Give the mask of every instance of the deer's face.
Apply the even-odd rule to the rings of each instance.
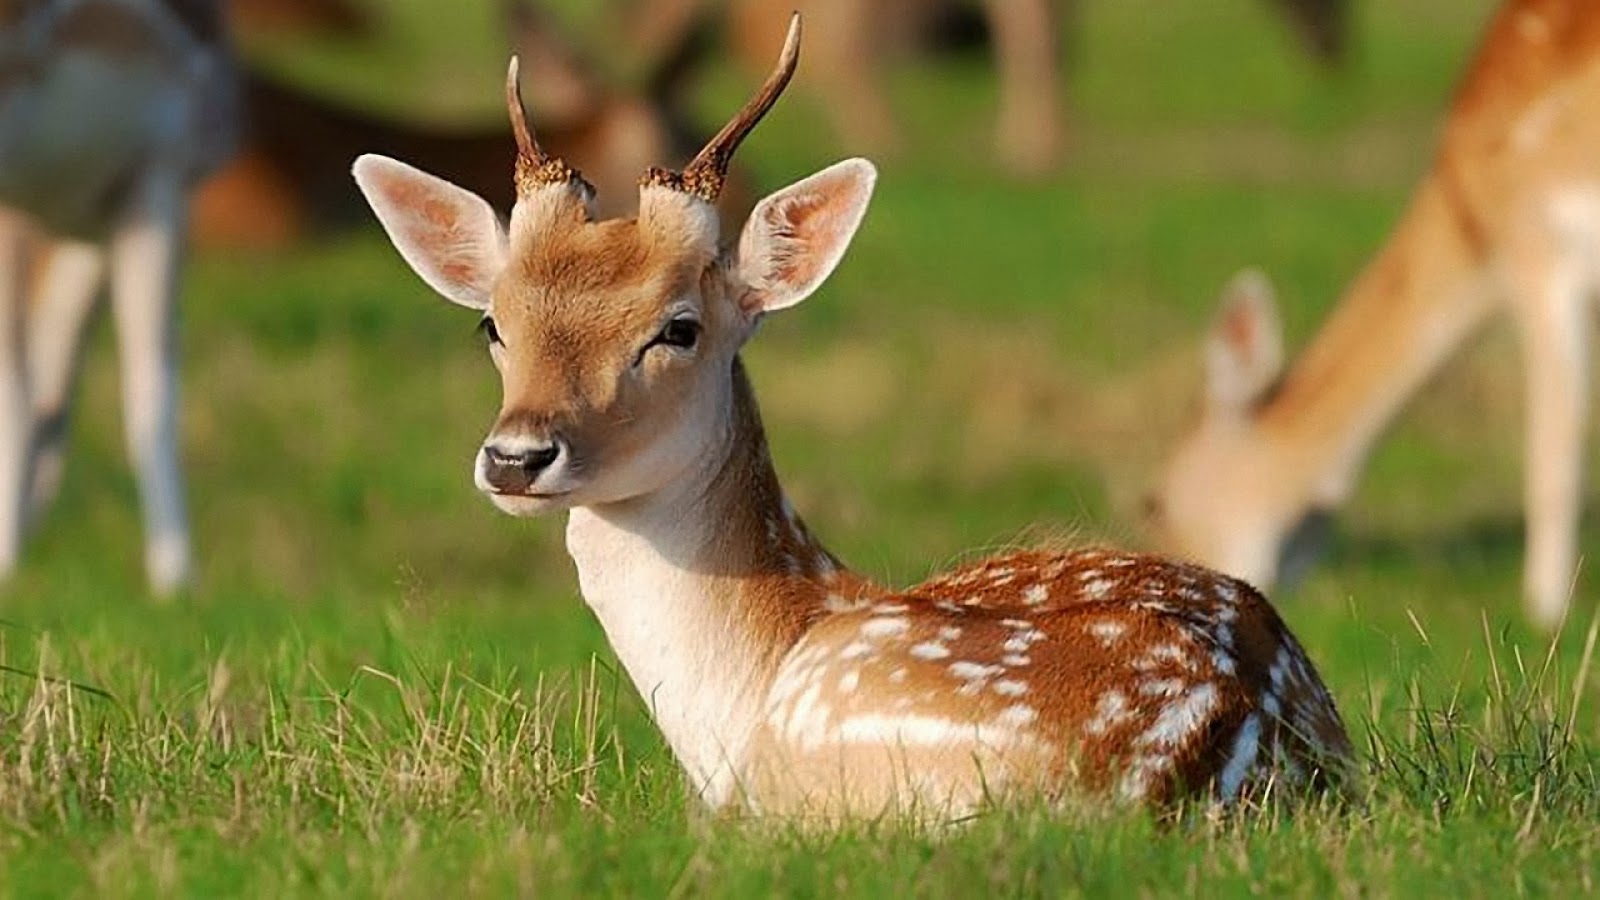
[[[725,267],[716,252],[714,218],[706,223],[711,233],[703,236],[683,217],[670,229],[648,221],[582,222],[516,252],[493,289],[484,320],[491,355],[501,375],[503,394],[499,415],[475,458],[474,483],[507,512],[526,515],[550,507],[606,503],[655,490],[713,455],[728,406],[732,360],[751,325],[730,297]]]
[[[1266,588],[1276,579],[1278,554],[1287,528],[1274,497],[1270,475],[1259,467],[1250,423],[1221,423],[1207,420],[1187,436],[1174,450],[1145,509],[1146,526],[1160,547]]]
[[[837,265],[865,212],[876,174],[863,159],[842,162],[768,196],[751,212],[735,249],[721,249],[714,200],[734,146],[773,101],[792,70],[799,42],[796,23],[777,72],[758,96],[682,174],[652,169],[645,178],[636,219],[595,222],[592,190],[563,162],[543,155],[522,121],[513,64],[509,93],[519,140],[518,200],[506,229],[481,197],[387,157],[363,156],[355,166],[356,179],[397,248],[422,279],[448,299],[480,312],[503,389],[500,412],[474,459],[474,482],[503,510],[515,514],[616,502],[659,490],[696,466],[716,465],[730,438],[734,358],[764,314],[796,304],[813,292]]]
[[[1206,344],[1206,404],[1198,425],[1177,444],[1145,506],[1146,527],[1160,546],[1265,588],[1305,565],[1323,517],[1293,456],[1278,452],[1261,422],[1261,412],[1280,374],[1283,356],[1281,331],[1270,282],[1252,270],[1237,277],[1226,290],[1222,308]]]

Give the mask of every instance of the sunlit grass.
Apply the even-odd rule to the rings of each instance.
[[[1553,645],[1527,630],[1520,616],[1520,383],[1510,342],[1496,334],[1440,376],[1377,453],[1321,568],[1275,598],[1338,696],[1362,754],[1363,782],[1348,804],[1218,818],[1199,810],[1170,826],[1127,811],[997,810],[954,831],[866,823],[838,834],[806,834],[708,817],[689,801],[673,763],[581,605],[558,521],[509,521],[474,494],[468,461],[495,408],[497,386],[468,314],[430,296],[374,232],[334,236],[286,257],[197,259],[184,299],[186,449],[201,569],[196,591],[165,607],[143,597],[134,487],[123,462],[111,341],[99,333],[84,383],[66,488],[0,607],[0,893],[723,895],[1300,895],[1590,893],[1600,845],[1593,578],[1584,579],[1568,631]],[[747,355],[781,473],[809,522],[844,557],[872,576],[903,585],[972,552],[1045,536],[1139,543],[1130,515],[1168,441],[1195,410],[1199,336],[1220,286],[1238,266],[1260,263],[1278,278],[1291,343],[1301,344],[1392,222],[1427,154],[1452,72],[1488,5],[1422,0],[1363,5],[1362,52],[1350,74],[1327,82],[1298,63],[1257,2],[1109,2],[1087,3],[1086,50],[1075,80],[1074,163],[1042,184],[1012,182],[988,165],[989,74],[976,59],[921,67],[894,82],[910,138],[905,156],[886,160],[874,210],[842,270],[814,300],[769,322]],[[494,111],[501,56],[483,3],[439,23],[434,4],[388,3],[399,40],[373,60],[347,48],[272,48],[273,59],[348,95],[472,116]],[[769,187],[837,158],[814,102],[797,93],[741,153]],[[739,73],[718,69],[701,103],[712,118],[749,85]],[[1600,532],[1587,524],[1582,546],[1600,552]]]

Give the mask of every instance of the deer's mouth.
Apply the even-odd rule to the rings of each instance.
[[[502,512],[517,517],[532,517],[548,512],[566,509],[572,505],[569,501],[570,491],[546,493],[518,493],[491,491],[486,493],[493,505]]]

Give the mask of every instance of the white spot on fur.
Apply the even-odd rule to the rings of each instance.
[[[1037,719],[1037,710],[1025,704],[1014,704],[1001,711],[995,718],[995,724],[1013,728],[1021,728],[1027,726]]]
[[[839,653],[839,658],[846,660],[860,659],[871,655],[874,651],[873,645],[864,641],[855,641],[842,648]]]
[[[1146,653],[1150,658],[1159,661],[1167,661],[1190,667],[1192,662],[1190,655],[1175,644],[1162,644],[1152,648]]]
[[[838,684],[838,689],[840,693],[847,694],[855,691],[860,681],[860,670],[851,670],[840,678]]]
[[[1031,662],[1031,658],[1025,655],[1014,653],[1008,653],[1001,658],[1001,664],[1011,667],[1020,667],[1029,665]]]
[[[1003,696],[1017,697],[1027,693],[1028,687],[1026,683],[1013,679],[1002,679],[995,682],[993,686],[994,692]]]
[[[962,629],[954,626],[946,626],[941,628],[938,633],[939,639],[943,641],[953,641],[959,639],[962,634]]]
[[[905,618],[885,617],[876,617],[868,620],[861,626],[860,633],[863,637],[874,639],[882,639],[897,636],[909,630],[909,624]]]
[[[1045,603],[1049,598],[1049,589],[1047,585],[1041,583],[1029,586],[1023,593],[1023,601],[1026,605],[1035,606]]]
[[[900,684],[906,680],[907,676],[907,670],[903,668],[897,668],[889,674],[888,679],[891,683]]]
[[[1109,647],[1118,641],[1128,629],[1126,623],[1109,619],[1100,619],[1090,623],[1087,630],[1101,641],[1104,646]]]
[[[1268,672],[1269,679],[1274,693],[1282,693],[1290,662],[1290,653],[1287,645],[1281,645]]]
[[[872,608],[873,613],[879,615],[898,615],[907,612],[909,609],[908,605],[901,603],[881,603]]]
[[[1113,585],[1111,581],[1102,578],[1084,582],[1082,589],[1083,593],[1091,600],[1099,600],[1104,599],[1108,596]]]
[[[1258,756],[1261,725],[1259,717],[1252,713],[1244,721],[1235,737],[1226,763],[1219,779],[1219,792],[1222,798],[1230,799],[1236,796],[1242,787],[1246,777],[1254,766]]]
[[[1096,715],[1084,725],[1084,732],[1091,735],[1103,735],[1129,718],[1131,714],[1129,710],[1127,696],[1119,690],[1111,689],[1101,695],[1097,704]]]
[[[891,716],[868,714],[847,718],[838,726],[837,735],[841,741],[880,744],[888,746],[942,745],[970,736],[972,732],[972,726],[943,718],[913,715]]]
[[[1271,717],[1277,718],[1282,710],[1281,701],[1277,693],[1270,691],[1264,695],[1262,702],[1262,707],[1264,712]]]
[[[821,693],[821,685],[812,685],[791,707],[783,730],[787,738],[808,747],[813,746],[820,741],[827,719],[827,707],[818,705]]]
[[[1139,739],[1138,743],[1145,746],[1177,747],[1204,725],[1217,702],[1217,690],[1212,683],[1203,683],[1193,688],[1181,698],[1163,707],[1154,724]]]
[[[1032,629],[1033,625],[1030,621],[1013,618],[1001,619],[1001,625],[1014,630]]]
[[[948,648],[939,642],[927,641],[914,645],[910,650],[911,655],[916,658],[926,660],[938,660],[951,656]]]
[[[959,661],[949,665],[949,673],[955,677],[968,681],[979,681],[988,679],[1003,673],[1003,667],[995,665],[988,665],[965,661]]]

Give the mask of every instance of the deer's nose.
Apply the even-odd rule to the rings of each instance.
[[[513,494],[525,494],[530,492],[541,473],[557,460],[561,452],[559,444],[553,443],[532,444],[519,442],[515,444],[490,442],[484,445],[484,476],[490,488],[498,493]]]

